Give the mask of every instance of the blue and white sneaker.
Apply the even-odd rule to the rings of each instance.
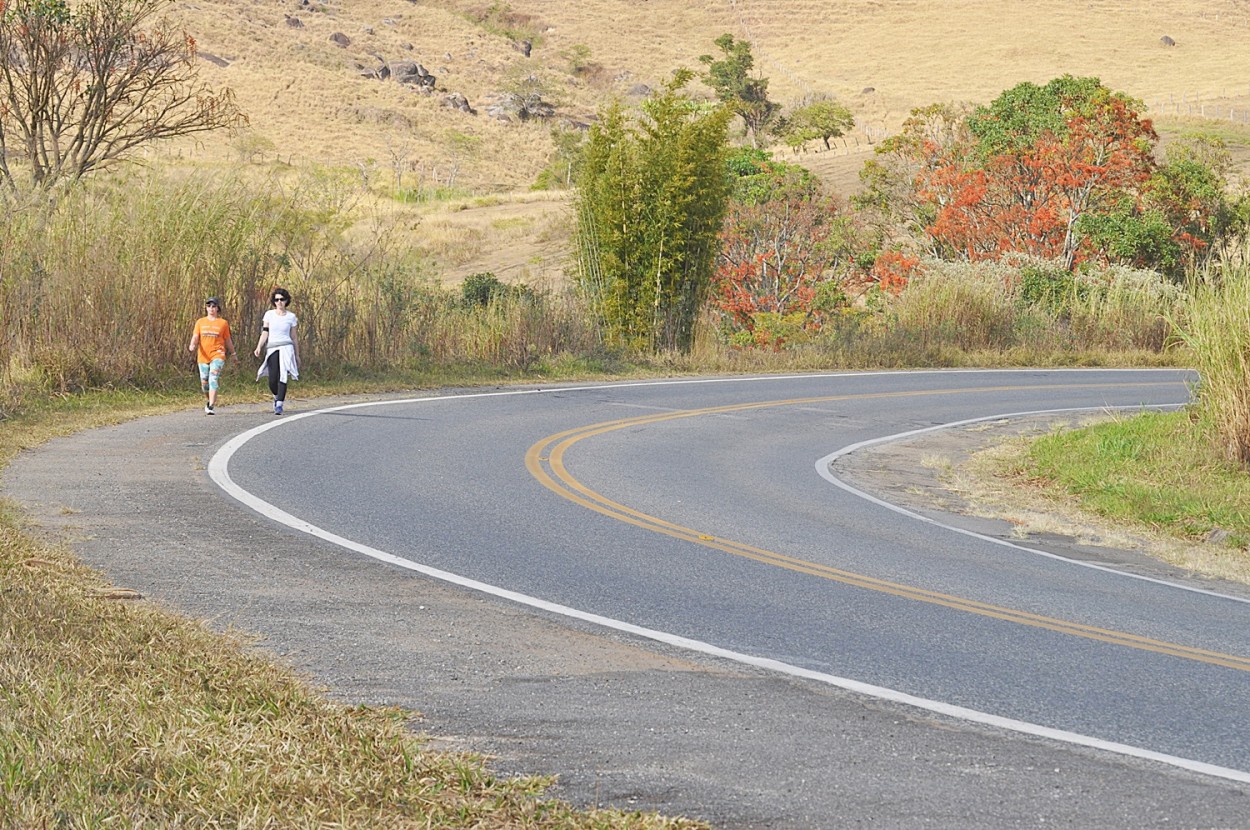
[[[274,405],[274,414],[279,416],[283,414],[283,402],[275,400]]]

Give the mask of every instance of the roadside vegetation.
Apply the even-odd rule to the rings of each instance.
[[[1119,522],[1164,531],[1190,542],[1212,541],[1228,558],[1245,560],[1244,551],[1250,540],[1250,488],[1246,488],[1246,470],[1215,451],[1200,425],[1186,413],[1178,415],[1168,413],[1119,418],[1095,426],[1050,434],[1030,442],[1026,465],[1019,471],[1034,481],[1049,482],[1060,491],[1077,497],[1087,510]]]
[[[575,216],[567,279],[555,285],[508,284],[485,270],[449,286],[411,214],[379,207],[365,175],[311,166],[225,172],[123,164],[127,152],[164,135],[192,134],[240,123],[231,94],[198,86],[192,42],[143,34],[153,0],[86,3],[95,15],[129,8],[136,16],[105,46],[158,48],[125,97],[156,96],[132,123],[109,121],[120,109],[38,111],[18,85],[0,86],[0,183],[0,464],[55,435],[199,403],[184,342],[203,297],[219,296],[244,354],[275,284],[294,293],[309,395],[627,376],[875,368],[1006,366],[1195,366],[1201,375],[1194,405],[1179,414],[1145,416],[1039,441],[1019,475],[1050,480],[1106,515],[1224,543],[1230,557],[1244,558],[1250,541],[1245,475],[1250,460],[1249,199],[1235,178],[1225,136],[1200,132],[1174,138],[1165,152],[1139,101],[1086,76],[1015,86],[979,108],[939,103],[919,108],[875,152],[854,200],[829,191],[811,171],[761,148],[774,139],[792,147],[835,139],[854,127],[851,109],[825,96],[783,108],[755,68],[750,43],[722,35],[701,76],[685,68],[637,108],[607,106],[587,134],[561,133],[540,186],[570,189]],[[126,596],[24,525],[19,508],[0,508],[0,820],[14,826],[182,825],[186,826],[687,827],[698,823],[630,813],[579,810],[545,797],[547,778],[496,779],[480,758],[428,751],[404,712],[333,704],[291,670],[269,664],[239,635],[221,635]],[[84,83],[74,49],[47,52],[74,19],[76,36],[104,31],[60,1],[0,1],[0,56],[8,68],[40,65],[70,104]],[[50,129],[92,123],[125,134],[137,124],[150,133],[67,157]],[[511,39],[525,21],[493,10],[480,25]],[[16,141],[29,125],[49,143]],[[107,91],[115,75],[102,70],[93,83]]]
[[[1207,282],[1188,295],[1187,324],[1180,336],[1188,343],[1200,378],[1194,391],[1194,402],[1180,412],[1146,414],[1130,418],[1116,418],[1084,429],[1059,432],[1034,440],[1012,469],[1003,471],[1024,485],[1040,483],[1049,493],[1075,499],[1085,510],[1127,526],[1149,528],[1188,542],[1205,542],[1214,553],[1215,565],[1202,569],[1209,574],[1246,581],[1250,575],[1250,488],[1247,484],[1250,432],[1247,405],[1250,395],[1250,333],[1246,323],[1250,302],[1250,269],[1243,265],[1225,271],[1217,289]]]

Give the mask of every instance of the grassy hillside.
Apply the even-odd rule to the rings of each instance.
[[[809,93],[830,93],[852,109],[858,126],[829,150],[814,147],[795,155],[780,147],[773,151],[816,172],[833,192],[849,196],[874,143],[894,131],[913,108],[940,101],[985,102],[1020,81],[1044,82],[1064,73],[1092,76],[1144,100],[1166,136],[1187,129],[1221,129],[1245,170],[1250,168],[1250,7],[1248,0],[1089,0],[846,0],[835,5],[816,0],[557,0],[328,0],[290,0],[262,5],[252,0],[173,0],[172,15],[198,40],[204,79],[233,89],[251,124],[237,136],[213,135],[152,149],[148,158],[201,167],[244,166],[260,174],[316,166],[348,171],[374,192],[452,190],[476,196],[526,192],[552,155],[551,126],[585,125],[612,96],[635,100],[678,67],[700,68],[697,56],[715,51],[713,40],[725,31],[748,40],[774,99],[790,107]],[[410,212],[439,275],[451,282],[487,269],[508,280],[544,284],[562,277],[569,219],[546,197],[532,210],[471,201],[413,209],[385,201],[387,212]],[[552,120],[503,123],[486,113],[495,96],[528,82],[558,109]],[[361,74],[398,61],[417,61],[437,78],[431,94]],[[478,112],[474,115],[442,106],[447,94],[461,93]],[[528,58],[518,47],[522,40],[532,45]]]
[[[698,67],[697,57],[724,31],[751,40],[759,71],[770,79],[774,99],[789,104],[812,92],[831,93],[851,107],[861,128],[845,142],[851,150],[895,129],[911,108],[937,101],[985,101],[1019,81],[1043,82],[1064,73],[1097,75],[1109,85],[1144,99],[1158,115],[1197,113],[1250,121],[1250,4],[1242,0],[1139,0],[1135,2],[1047,0],[848,0],[833,5],[819,0],[516,0],[510,4],[467,0],[362,0],[259,5],[251,0],[175,0],[174,12],[199,42],[206,79],[232,87],[251,118],[253,143],[271,147],[269,158],[391,170],[401,158],[413,173],[444,180],[457,162],[460,182],[479,192],[525,187],[541,166],[548,148],[546,124],[500,124],[484,114],[487,99],[528,74],[537,74],[564,116],[583,121],[611,94],[626,96],[639,84],[654,86],[678,66]],[[383,61],[416,60],[437,76],[435,93],[426,97],[391,81],[360,77]],[[215,162],[238,157],[225,138],[215,138],[179,149],[183,157]],[[479,112],[476,116],[443,108],[440,100],[449,92],[461,92]],[[527,58],[513,44],[523,37],[534,45]],[[337,31],[351,42],[343,48],[329,40]]]

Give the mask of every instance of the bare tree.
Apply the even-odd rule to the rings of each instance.
[[[245,123],[228,88],[216,93],[198,79],[195,40],[159,14],[169,0],[83,0],[71,4],[65,0],[0,0],[0,180],[13,193],[26,184],[46,190],[117,162],[139,146],[161,139],[183,136]]]

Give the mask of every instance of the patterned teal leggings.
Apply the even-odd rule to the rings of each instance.
[[[210,390],[216,391],[218,388],[220,374],[224,365],[224,359],[217,358],[212,360],[210,364],[198,363],[202,390],[206,395]]]

